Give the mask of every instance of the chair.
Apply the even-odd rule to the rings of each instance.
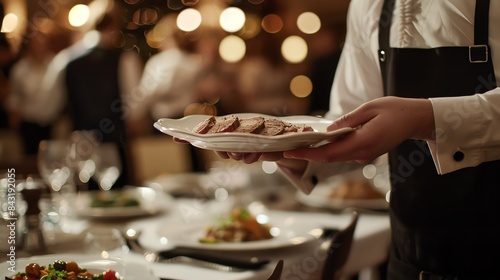
[[[321,280],[336,280],[340,279],[342,269],[346,262],[349,255],[353,239],[354,231],[355,231],[359,215],[357,212],[353,212],[352,219],[350,223],[347,227],[343,229],[338,232],[333,236],[327,252],[327,257],[325,261],[323,266],[323,270],[321,276]]]
[[[142,183],[146,180],[165,174],[171,174],[182,173],[191,171],[191,158],[188,146],[174,143],[171,138],[161,135],[159,136],[145,136],[136,138],[131,141],[132,163],[135,181]]]
[[[271,275],[266,279],[269,280],[279,280],[281,279],[281,275],[283,270],[284,261],[280,259],[277,264]]]

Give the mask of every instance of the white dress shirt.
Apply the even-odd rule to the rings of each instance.
[[[488,92],[469,96],[459,97],[431,98],[434,114],[437,137],[434,142],[428,142],[438,173],[442,174],[468,167],[476,166],[483,162],[500,159],[500,87]],[[365,102],[384,96],[382,81],[378,58],[378,26],[383,0],[353,0],[350,4],[348,15],[346,40],[331,92],[330,111],[326,114],[327,118],[335,119],[353,110]],[[467,0],[396,0],[390,38],[390,47],[405,48],[432,48],[444,46],[465,46],[474,45],[474,27],[475,1]],[[489,40],[497,84],[500,80],[500,28],[500,1],[493,0],[490,5]],[[294,174],[287,170],[283,170],[301,190],[307,193],[312,190],[311,176],[315,176],[319,179],[330,176],[334,167],[324,164],[310,163],[304,175]],[[462,161],[454,161],[453,154],[459,149],[466,155]]]

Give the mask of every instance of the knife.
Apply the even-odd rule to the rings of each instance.
[[[262,260],[256,257],[236,257],[228,253],[217,252],[181,247],[177,247],[172,249],[161,251],[155,253],[156,257],[150,256],[158,262],[188,261],[186,258],[190,259],[190,262],[198,264],[204,264],[199,261],[207,263],[203,266],[209,266],[215,269],[214,264],[219,265],[218,269],[221,270],[231,271],[240,270],[256,270],[261,268],[270,262],[269,260]],[[227,267],[225,268],[219,266],[221,266]]]

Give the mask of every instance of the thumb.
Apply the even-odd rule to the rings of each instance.
[[[356,109],[344,115],[337,119],[331,124],[327,128],[328,131],[331,131],[346,127],[355,128],[362,125],[370,120],[375,117],[372,113],[364,109],[364,106],[361,106]]]

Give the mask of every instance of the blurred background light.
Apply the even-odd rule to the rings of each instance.
[[[156,23],[160,18],[161,16],[159,12],[156,8],[152,8],[148,7],[149,8],[142,8],[135,11],[132,18],[134,23],[138,25],[152,25]]]
[[[5,15],[3,19],[1,29],[1,33],[9,33],[15,30],[18,24],[18,18],[15,14],[11,13],[9,13]]]
[[[262,20],[261,25],[263,29],[264,30],[269,33],[277,33],[282,30],[283,26],[283,23],[282,18],[275,14],[267,14]]]
[[[184,6],[184,5],[181,0],[167,0],[167,7],[172,10],[179,10],[183,8]]]
[[[303,61],[306,57],[308,52],[307,42],[302,38],[298,36],[292,35],[294,36],[290,36],[284,40],[282,45],[281,50],[283,56],[288,62],[293,63],[299,63]]]
[[[250,14],[246,16],[246,20],[244,25],[239,35],[244,39],[250,39],[258,35],[261,29],[260,22],[260,18],[256,15],[254,15]]]
[[[241,9],[234,7],[230,7],[223,10],[220,16],[219,22],[222,29],[227,32],[234,32],[238,31],[244,26],[246,17],[245,18],[245,14]]]
[[[70,9],[68,16],[68,20],[70,25],[74,27],[80,27],[87,23],[88,20],[90,15],[90,11],[88,6],[83,4],[77,4]]]
[[[305,12],[301,14],[300,14],[298,18],[297,19],[297,26],[299,30],[306,34],[313,34],[317,32],[321,27],[321,21],[319,17],[319,16],[312,12]]]
[[[188,8],[179,13],[179,14],[177,18],[176,24],[179,29],[186,32],[190,32],[195,30],[201,25],[202,21],[202,17],[199,11],[195,9],[191,8]]]
[[[291,80],[290,85],[290,90],[294,96],[301,98],[305,98],[305,97],[309,96],[312,91],[313,87],[313,85],[311,81],[307,76],[303,75],[297,75]]]
[[[237,36],[233,35],[229,35],[222,40],[219,47],[219,54],[224,61],[229,62],[237,62],[241,60],[244,56],[246,52],[246,45],[243,39]]]
[[[186,6],[193,6],[197,4],[198,2],[198,0],[182,0],[182,3]]]

